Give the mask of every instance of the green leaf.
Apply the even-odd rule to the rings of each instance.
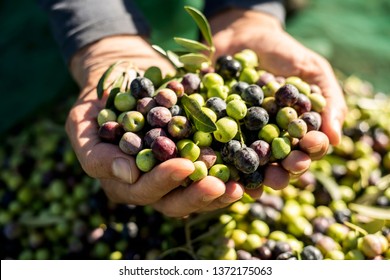
[[[204,63],[208,63],[210,62],[208,58],[204,55],[202,54],[192,53],[188,53],[190,54],[186,54],[179,57],[179,59],[183,64],[188,65],[201,65]]]
[[[178,55],[173,52],[169,50],[167,52],[167,57],[170,61],[176,68],[180,68],[183,67],[183,64],[179,59]]]
[[[112,108],[114,105],[114,100],[116,96],[120,91],[125,77],[126,72],[123,72],[122,75],[118,76],[114,83],[114,84],[111,90],[110,89],[110,93],[106,103],[106,108]]]
[[[217,128],[215,124],[201,109],[201,107],[197,102],[186,95],[184,95],[181,99],[182,105],[187,115],[187,117],[193,121],[195,126],[197,130],[210,133],[216,130]]]
[[[97,90],[98,99],[101,99],[105,90],[107,90],[107,88],[105,86],[108,78],[114,69],[117,65],[123,62],[124,61],[118,61],[114,63],[107,69],[99,80],[97,86],[96,90]]]
[[[166,57],[167,57],[167,54],[165,50],[159,46],[157,45],[152,45],[153,50],[154,49],[162,55]]]
[[[316,171],[313,171],[313,173],[318,181],[319,181],[328,192],[332,199],[333,200],[340,200],[341,198],[341,194],[339,190],[337,182],[333,179],[324,174],[324,173]]]
[[[52,225],[55,225],[65,221],[65,220],[63,217],[55,216],[44,215],[46,216],[28,217],[23,217],[19,220],[20,224],[29,227],[44,227]]]
[[[145,71],[144,76],[145,77],[151,80],[152,82],[155,87],[159,87],[163,79],[161,70],[160,68],[155,66],[151,66]]]
[[[352,203],[349,206],[350,210],[354,211],[364,216],[371,218],[385,220],[390,220],[390,209],[382,208],[371,206],[363,205]]]
[[[377,219],[373,219],[372,221],[365,223],[364,223],[359,226],[367,232],[367,233],[372,234],[373,234],[379,231],[386,225],[385,220]]]
[[[204,44],[194,40],[183,38],[178,37],[174,37],[175,42],[186,49],[191,52],[195,52],[210,51],[210,47]]]
[[[195,21],[202,34],[202,35],[207,43],[212,47],[214,46],[213,43],[211,29],[209,24],[206,18],[203,14],[203,13],[198,10],[194,8],[189,6],[184,6],[185,9],[191,16]]]
[[[174,67],[178,69],[184,66],[183,65],[180,61],[179,62],[178,55],[171,51],[170,50],[166,51],[159,46],[157,45],[152,45],[153,48],[159,53],[168,59]]]
[[[377,185],[377,187],[380,191],[384,191],[388,188],[390,187],[390,174],[387,175],[382,177],[376,185]]]
[[[360,204],[368,205],[372,204],[376,201],[379,196],[381,196],[390,185],[390,174],[389,174],[385,176],[379,179],[379,180],[376,184],[377,192],[373,193],[367,192],[369,193],[365,193],[359,197],[355,200],[355,203]]]

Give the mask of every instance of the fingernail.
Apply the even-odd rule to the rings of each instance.
[[[330,142],[334,145],[338,145],[341,139],[342,133],[342,125],[340,121],[339,121],[337,117],[333,117],[335,118],[332,118],[331,124],[333,131],[333,135],[330,139]]]
[[[114,176],[126,182],[131,184],[133,183],[132,179],[132,175],[130,163],[127,159],[121,158],[115,158],[112,164],[112,169]]]

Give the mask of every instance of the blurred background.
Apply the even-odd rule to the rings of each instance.
[[[0,74],[1,96],[0,109],[2,117],[0,121],[0,222],[1,258],[107,258],[111,251],[110,258],[141,258],[152,257],[154,248],[158,251],[183,241],[182,235],[176,236],[172,234],[176,226],[180,229],[182,225],[153,214],[153,210],[146,207],[141,209],[109,204],[95,181],[85,175],[78,164],[63,129],[67,113],[78,93],[78,89],[69,74],[51,33],[46,16],[33,0],[0,0]],[[290,0],[286,2],[288,13],[286,30],[305,45],[326,57],[341,77],[355,76],[369,82],[376,91],[390,94],[390,85],[388,81],[390,70],[390,0]],[[195,37],[197,32],[194,25],[188,32],[182,22],[189,22],[189,18],[182,8],[172,6],[177,0],[156,1],[162,6],[158,7],[145,0],[136,0],[143,11],[156,10],[160,12],[150,19],[151,25],[156,27],[152,36],[153,43],[169,48],[173,46],[172,36]],[[165,21],[166,14],[183,28],[174,32],[170,21]],[[198,8],[202,8],[202,1],[196,0],[182,2]],[[125,251],[127,256],[119,255]]]

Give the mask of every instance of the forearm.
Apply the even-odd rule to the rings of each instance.
[[[119,35],[117,36],[109,36],[89,44],[77,51],[70,61],[70,72],[78,84],[82,87],[88,84],[95,83],[97,80],[110,65],[120,60],[127,60],[140,70],[145,70],[153,62],[148,58],[155,56],[156,54],[147,41],[143,37],[136,35]]]
[[[55,38],[60,47],[61,51],[66,63],[69,63],[72,56],[79,50],[87,45],[106,37],[120,35],[137,35],[147,36],[149,32],[148,26],[140,13],[131,1],[117,0],[104,1],[98,0],[37,0],[42,8],[47,12],[52,30]]]

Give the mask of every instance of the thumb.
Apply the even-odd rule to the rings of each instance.
[[[87,152],[83,154],[79,160],[83,168],[88,175],[94,178],[101,179],[115,179],[124,183],[132,184],[137,181],[140,175],[140,172],[136,165],[134,158],[123,153],[116,145],[101,142],[96,144]]]
[[[102,185],[106,193],[110,198],[112,200],[118,203],[134,204],[139,205],[147,205],[158,201],[174,189],[181,185],[184,179],[194,171],[194,165],[190,160],[181,158],[175,158],[161,163],[154,167],[151,171],[139,176],[138,180],[131,185],[112,180],[102,180]],[[123,175],[127,176],[128,172]],[[124,169],[125,173],[128,169]]]
[[[140,172],[136,166],[134,158],[123,153],[117,145],[101,142],[97,132],[98,126],[96,119],[99,109],[96,101],[88,101],[83,100],[72,108],[68,116],[66,124],[66,130],[73,148],[82,167],[89,176],[100,179],[117,179],[130,184],[136,181],[140,175]]]

